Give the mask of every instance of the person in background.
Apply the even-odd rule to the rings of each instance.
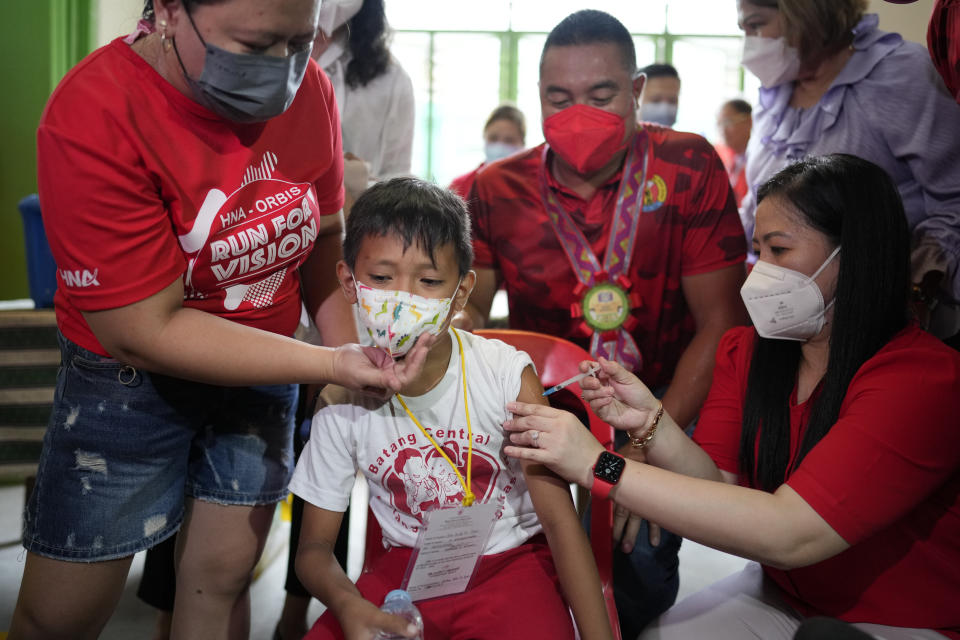
[[[627,461],[619,476],[592,473],[591,469],[611,469],[610,456],[588,431],[562,413],[546,407],[509,405],[515,419],[504,425],[516,446],[505,454],[545,464],[564,478],[591,488],[602,482],[614,501],[701,543],[754,561],[743,570],[682,600],[641,634],[642,640],[741,639],[789,640],[809,616],[835,616],[883,640],[960,639],[960,459],[960,355],[915,324],[909,306],[909,238],[903,207],[893,181],[879,166],[848,154],[809,158],[781,170],[759,189],[754,246],[760,255],[741,292],[755,326],[729,330],[717,350],[713,383],[692,440],[688,438],[642,382],[615,363],[601,359],[602,374],[581,380],[585,398],[602,419],[630,434],[646,456],[646,463]]]
[[[477,173],[488,164],[522,150],[525,146],[525,139],[526,127],[524,114],[517,108],[510,104],[503,104],[494,109],[488,118],[483,129],[484,148],[485,160],[476,168],[469,172],[454,179],[448,187],[463,198],[468,197]]]
[[[714,145],[727,171],[733,190],[736,202],[739,207],[748,190],[746,178],[745,163],[745,155],[752,127],[752,106],[743,99],[731,99],[722,105],[717,117],[717,126],[723,140],[722,144]]]
[[[903,200],[912,240],[912,290],[917,313],[934,334],[944,338],[958,333],[960,321],[960,170],[960,107],[945,90],[923,46],[879,30],[877,15],[864,13],[867,0],[738,0],[739,23],[745,34],[743,65],[759,79],[762,86],[753,118],[754,126],[747,152],[748,193],[740,210],[748,238],[753,232],[757,188],[781,168],[805,156],[836,152],[850,153],[879,164],[892,177]]]
[[[477,285],[456,326],[463,328],[484,327],[497,286],[502,282],[507,292],[510,326],[570,339],[596,354],[616,359],[648,378],[685,427],[694,422],[709,387],[716,344],[728,328],[748,321],[738,291],[744,279],[746,247],[726,173],[713,147],[700,136],[637,121],[638,104],[646,78],[637,73],[633,40],[623,24],[605,12],[584,9],[565,18],[547,36],[540,63],[540,96],[545,143],[493,164],[478,173],[468,201],[474,225]],[[632,519],[624,528],[624,512],[617,515],[622,541],[614,561],[615,594],[624,637],[634,637],[647,621],[669,606],[677,596],[679,537],[667,532],[652,541],[646,525]]]
[[[317,37],[311,55],[328,75],[333,85],[341,118],[345,164],[345,186],[347,190],[347,215],[351,203],[364,189],[375,181],[410,173],[413,143],[415,108],[413,86],[409,76],[389,51],[390,30],[386,20],[384,0],[324,0],[321,5]]]
[[[246,638],[249,630],[249,583],[278,501],[285,497],[293,465],[292,435],[298,383],[341,382],[351,387],[401,387],[422,365],[427,345],[400,365],[372,349],[317,347],[292,339],[303,301],[329,344],[336,344],[354,324],[330,274],[340,253],[343,167],[338,116],[331,85],[310,57],[320,0],[151,0],[135,33],[95,50],[64,77],[48,101],[38,129],[38,183],[47,236],[59,269],[55,300],[62,364],[35,487],[24,510],[23,544],[28,553],[8,638],[97,638],[121,596],[133,555],[166,539],[180,529],[176,577],[180,593],[174,608],[172,634],[179,638]]]
[[[639,113],[639,122],[651,122],[671,128],[676,123],[681,83],[677,69],[668,63],[655,63],[642,68],[638,71],[646,76],[643,93],[641,97]]]

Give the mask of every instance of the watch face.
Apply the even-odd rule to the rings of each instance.
[[[599,457],[594,468],[594,476],[611,484],[616,484],[619,480],[622,472],[625,466],[625,459],[610,452],[604,451]]]

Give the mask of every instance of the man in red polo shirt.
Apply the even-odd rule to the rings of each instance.
[[[748,321],[738,292],[744,278],[745,243],[726,172],[716,152],[704,138],[646,123],[636,125],[636,112],[645,77],[636,73],[635,51],[629,32],[612,15],[587,9],[568,16],[548,36],[541,59],[540,92],[545,144],[480,170],[469,199],[474,226],[475,269],[479,277],[470,304],[457,320],[467,328],[484,326],[497,285],[504,284],[509,298],[510,326],[570,338],[599,356],[615,358],[637,373],[651,388],[662,390],[664,408],[682,424],[693,423],[709,389],[716,345],[726,329]],[[664,531],[659,545],[651,546],[644,526],[633,545],[635,531],[625,534],[626,548],[633,547],[630,562],[615,560],[615,589],[624,637],[633,637],[648,621],[671,605],[676,598],[678,537]]]

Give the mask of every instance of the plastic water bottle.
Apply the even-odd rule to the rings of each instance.
[[[416,639],[423,640],[423,623],[421,614],[412,601],[409,594],[405,590],[397,589],[388,593],[381,608],[382,611],[395,615],[401,616],[416,626],[419,630]],[[406,637],[382,631],[375,636],[376,640],[385,640],[404,639]]]

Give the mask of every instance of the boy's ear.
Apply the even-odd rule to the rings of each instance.
[[[463,277],[455,294],[453,303],[454,313],[458,313],[463,310],[474,287],[476,282],[476,272],[470,269]]]
[[[341,288],[343,294],[349,303],[353,304],[357,303],[356,281],[352,272],[344,260],[337,261],[336,270],[337,275]]]

